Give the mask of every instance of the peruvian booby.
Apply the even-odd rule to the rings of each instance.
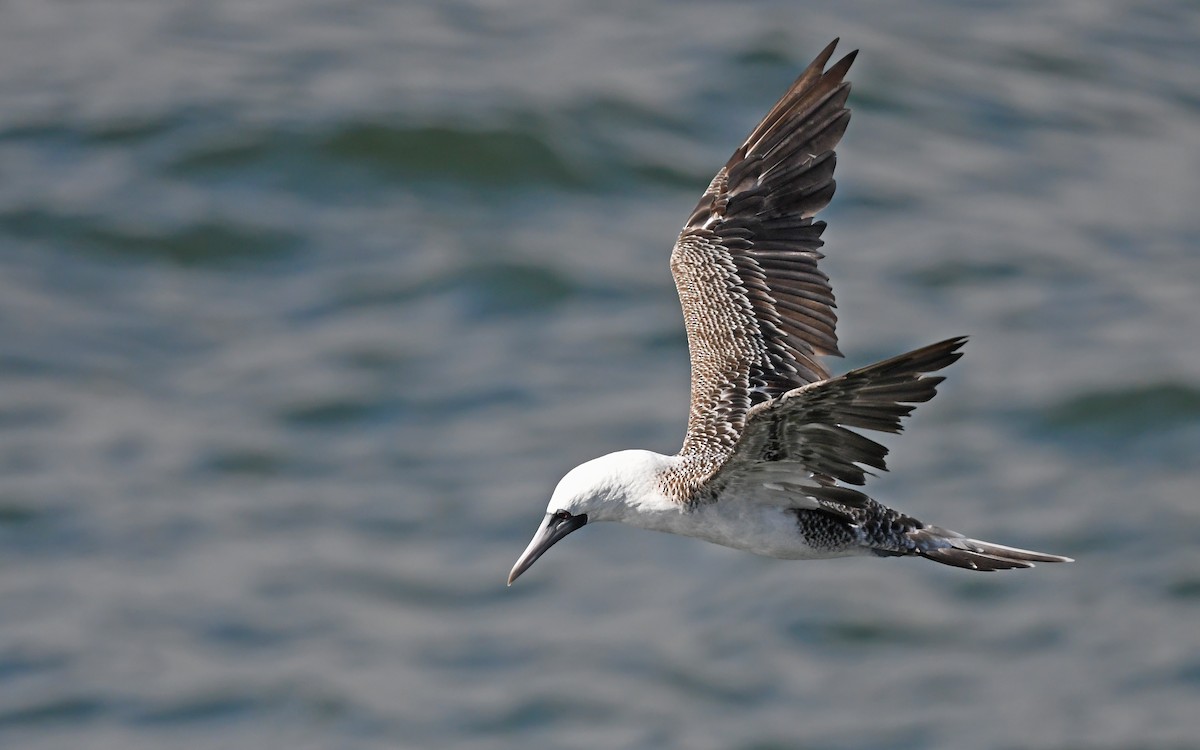
[[[557,485],[541,525],[509,574],[509,585],[557,542],[589,522],[610,521],[692,537],[770,557],[807,560],[855,555],[916,556],[977,572],[1029,568],[1038,562],[1070,562],[1070,558],[981,541],[922,521],[877,502],[860,490],[870,470],[885,471],[886,448],[856,430],[897,433],[916,405],[932,399],[943,377],[933,375],[958,359],[966,337],[952,338],[834,377],[818,358],[839,353],[833,295],[827,276],[818,268],[824,223],[813,218],[834,196],[835,149],[849,122],[847,74],[856,51],[826,69],[837,43],[834,39],[801,74],[714,177],[681,232],[669,261],[683,311],[691,362],[691,404],[685,440],[679,454],[667,456],[644,450],[625,450],[591,460],[571,470]]]

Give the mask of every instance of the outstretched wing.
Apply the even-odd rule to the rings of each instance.
[[[953,338],[826,380],[803,386],[749,409],[744,429],[733,454],[711,480],[717,487],[750,482],[812,499],[829,511],[844,513],[871,501],[862,493],[846,485],[864,485],[870,469],[885,471],[887,448],[853,430],[860,428],[893,434],[902,431],[901,421],[920,404],[933,398],[942,377],[929,375],[959,360],[966,337]]]
[[[741,435],[750,407],[803,385],[829,378],[829,372],[817,361],[817,355],[838,355],[833,296],[827,276],[817,268],[825,223],[812,218],[834,195],[834,148],[847,127],[849,83],[843,80],[854,58],[853,51],[825,71],[836,44],[836,39],[811,63],[713,179],[679,237],[671,257],[671,267],[683,309],[691,359],[692,400],[687,433],[681,455],[696,458],[715,468],[729,455]]]

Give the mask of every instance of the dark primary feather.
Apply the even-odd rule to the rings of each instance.
[[[727,456],[740,433],[748,408],[804,384],[828,378],[829,374],[816,356],[838,353],[834,299],[827,276],[817,267],[825,224],[812,218],[834,195],[835,148],[850,118],[845,105],[850,85],[843,80],[856,54],[851,53],[825,71],[836,44],[836,39],[808,66],[713,179],[684,228],[672,254],[671,266],[682,303],[692,362],[692,408],[682,455]]]
[[[829,379],[798,388],[751,409],[729,470],[734,471],[743,462],[793,462],[823,483],[866,484],[866,468],[886,471],[886,447],[853,431],[857,428],[896,434],[902,430],[902,422],[918,405],[933,398],[942,377],[929,375],[959,360],[966,337],[954,337]]]

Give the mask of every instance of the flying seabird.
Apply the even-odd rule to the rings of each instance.
[[[539,529],[508,575],[509,585],[557,542],[591,521],[618,521],[638,527],[689,536],[770,557],[812,559],[857,555],[916,556],[969,570],[990,571],[1033,567],[1035,562],[1070,562],[1070,558],[985,542],[916,519],[877,502],[860,490],[871,469],[885,471],[887,448],[854,430],[900,433],[902,418],[933,397],[942,376],[930,376],[958,360],[966,337],[951,338],[832,378],[819,356],[839,356],[833,295],[828,278],[818,267],[824,222],[812,219],[834,196],[835,149],[850,120],[847,74],[856,51],[826,69],[837,43],[834,39],[803,72],[714,177],[681,232],[669,261],[683,310],[691,363],[691,404],[685,440],[679,454],[667,456],[644,450],[624,450],[586,462],[572,470],[558,483]]]

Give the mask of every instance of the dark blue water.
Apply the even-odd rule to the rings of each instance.
[[[1194,2],[826,3],[345,2],[22,2],[0,4],[0,747],[26,748],[917,748],[1174,750],[1200,748],[1200,12]],[[623,447],[677,450],[688,398],[686,346],[666,260],[673,237],[715,169],[809,59],[835,35],[861,50],[827,238],[848,367],[955,334],[971,334],[967,355],[900,440],[874,494],[921,518],[993,540],[1076,556],[1077,564],[985,577],[912,560],[776,561],[618,526],[589,528],[554,550],[509,590],[502,584],[560,475],[580,461]]]

